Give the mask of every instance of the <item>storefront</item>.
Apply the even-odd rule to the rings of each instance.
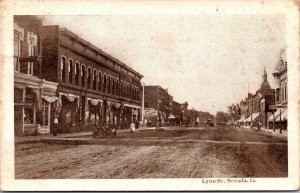
[[[59,102],[61,106],[61,110],[59,113],[59,126],[60,124],[59,132],[63,133],[72,131],[76,131],[78,129],[80,125],[79,114],[79,96],[74,94],[62,92],[59,92]]]
[[[287,108],[276,108],[278,109],[274,110],[274,113],[270,114],[268,118],[269,125],[269,129],[281,129],[286,130],[287,128],[287,118],[288,120],[287,113]]]
[[[14,111],[15,135],[29,135],[41,133],[50,133],[51,119],[53,115],[51,112],[51,105],[58,99],[55,95],[57,84],[52,82],[42,80],[34,76],[19,73],[15,71],[14,94]]]

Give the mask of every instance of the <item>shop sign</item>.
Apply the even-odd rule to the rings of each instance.
[[[269,105],[269,109],[274,109],[281,108],[285,108],[288,106],[284,105]]]
[[[15,102],[14,105],[19,106],[31,106],[34,104],[30,103],[20,102]]]

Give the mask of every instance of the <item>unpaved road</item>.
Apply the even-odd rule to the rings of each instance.
[[[102,178],[113,179],[134,178],[199,178],[222,177],[287,177],[288,172],[287,159],[287,140],[285,139],[250,131],[245,129],[226,127],[218,127],[208,128],[177,128],[161,131],[142,131],[131,134],[129,133],[123,133],[112,139],[92,139],[87,138],[84,140],[97,140],[97,145],[64,145],[40,143],[16,144],[15,155],[15,171],[17,179],[58,179],[62,178],[77,179],[90,178],[88,179]]]

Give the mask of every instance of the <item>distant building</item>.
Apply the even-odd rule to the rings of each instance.
[[[254,94],[248,93],[247,97],[243,100],[240,102],[241,116],[239,122],[243,122],[250,125],[255,125],[259,122],[261,122],[262,126],[266,128],[268,127],[268,118],[270,114],[271,110],[270,110],[269,106],[273,104],[274,92],[273,88],[272,90],[267,79],[267,74],[265,69],[264,69],[262,77],[262,82],[259,88]]]
[[[145,120],[150,121],[154,127],[158,122],[163,125],[165,125],[168,121],[168,117],[171,115],[172,111],[173,97],[169,94],[167,89],[163,89],[162,87],[157,85],[152,85],[154,86],[145,86],[144,89],[145,97],[144,95],[145,111]],[[151,112],[156,112],[156,117],[152,116],[149,115],[148,111]],[[154,113],[149,113],[152,114]]]

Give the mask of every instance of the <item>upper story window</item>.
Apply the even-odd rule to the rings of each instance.
[[[75,72],[74,70],[75,76],[75,84],[78,85],[79,85],[79,72],[80,72],[79,68],[80,64],[77,62],[75,62],[75,69],[74,67]]]
[[[102,74],[99,70],[98,77],[98,89],[101,93],[102,91]]]
[[[37,56],[37,35],[31,32],[27,32],[27,36],[28,52],[28,56]],[[28,62],[27,65],[27,73],[33,75],[34,67],[34,62]]]
[[[71,60],[69,60],[68,73],[69,79],[69,83],[72,84],[73,82],[73,76],[72,78],[73,74],[73,61]]]
[[[112,77],[112,94],[115,95],[115,79],[116,78]]]
[[[22,33],[18,31],[14,30],[14,70],[16,71],[20,71],[20,67],[19,60],[20,56],[21,48]]]
[[[86,70],[85,65],[82,65],[81,68],[81,86],[84,87],[86,86],[85,83]]]
[[[287,100],[287,84],[288,83],[284,82],[281,87],[281,96],[282,102],[286,102]]]
[[[64,82],[65,82],[65,78],[66,68],[66,61],[65,57],[62,57],[61,60],[61,81]]]
[[[94,68],[93,75],[93,90],[96,90],[97,76],[96,70]]]
[[[92,75],[91,68],[88,68],[87,77],[87,85],[88,89],[91,89],[91,85]]]
[[[108,76],[108,94],[111,94],[111,78],[112,77]]]
[[[122,92],[123,92],[122,84],[123,85],[121,80],[119,87],[119,92],[120,90],[119,94],[122,98],[123,94]]]
[[[116,84],[116,95],[119,96],[119,79],[117,79]]]
[[[103,92],[105,93],[107,90],[107,78],[106,74],[104,74],[103,85]]]

